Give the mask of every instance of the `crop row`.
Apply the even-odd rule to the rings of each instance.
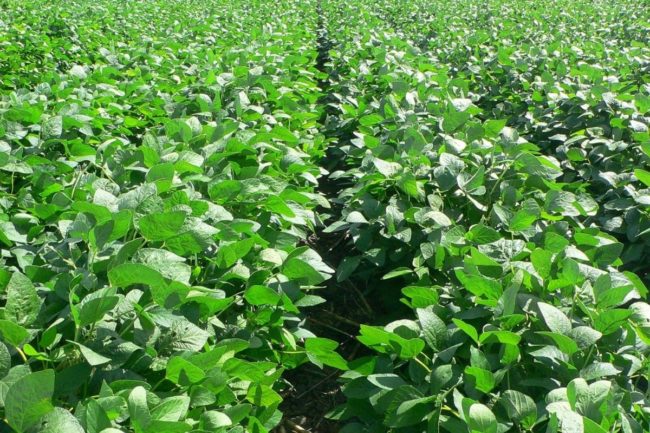
[[[105,2],[12,2],[2,14],[1,61],[3,89],[0,105],[0,170],[2,267],[0,281],[5,299],[0,328],[4,344],[0,344],[0,401],[6,422],[15,432],[267,432],[279,423],[283,371],[307,361],[306,344],[315,363],[335,343],[315,337],[304,328],[299,309],[323,302],[312,290],[333,272],[304,242],[319,220],[313,209],[328,203],[315,191],[326,140],[320,132],[316,59],[316,19],[314,2],[230,2],[224,6],[206,2]]]
[[[648,172],[644,170],[648,137],[647,11],[634,6],[572,5],[577,13],[569,13],[563,1],[540,7],[513,2],[404,4],[377,1],[362,3],[327,2],[328,23],[337,48],[332,51],[332,87],[337,114],[329,122],[339,133],[340,170],[331,176],[347,187],[337,196],[344,213],[325,230],[346,233],[352,251],[336,270],[339,281],[351,278],[370,288],[384,285],[386,308],[395,311],[396,285],[401,291],[401,302],[412,310],[381,326],[361,326],[359,340],[376,354],[355,361],[342,377],[347,403],[332,414],[350,422],[343,432],[526,431],[642,431],[648,424],[646,388],[650,306],[645,302],[648,292],[641,279],[621,266],[645,270]],[[430,39],[422,41],[421,17],[429,18]],[[571,34],[589,34],[580,45]],[[592,30],[595,20],[603,31]]]

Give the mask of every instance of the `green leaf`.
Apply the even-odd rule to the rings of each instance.
[[[470,114],[466,112],[449,112],[444,114],[442,122],[442,128],[445,133],[452,133],[458,129],[467,122],[470,118]]]
[[[254,239],[250,238],[249,238],[220,246],[216,258],[217,267],[218,266],[223,269],[228,268],[235,264],[240,259],[246,256],[255,244]]]
[[[481,245],[491,243],[499,240],[501,237],[497,231],[490,227],[482,224],[479,224],[472,227],[467,234],[468,239],[469,239],[476,244]]]
[[[281,295],[272,289],[268,287],[260,285],[254,285],[245,290],[244,297],[249,304],[254,305],[277,305],[281,299]]]
[[[409,268],[398,268],[389,272],[382,276],[382,280],[386,280],[396,278],[404,275],[408,275],[413,273],[413,270]]]
[[[7,348],[4,344],[0,342],[0,379],[4,378],[10,370],[11,366],[11,356]]]
[[[357,338],[361,343],[382,353],[396,353],[401,359],[411,359],[418,355],[424,348],[425,342],[419,338],[407,339],[378,327],[369,326],[365,325],[361,325],[360,332],[361,335]]]
[[[203,429],[209,431],[214,431],[223,427],[227,427],[233,425],[233,422],[229,416],[222,412],[212,410],[204,412],[201,416],[200,424]]]
[[[170,162],[154,165],[147,173],[146,178],[147,182],[155,183],[157,188],[158,193],[162,193],[167,191],[171,188],[174,175],[174,164]]]
[[[475,381],[474,385],[476,389],[484,393],[489,393],[496,385],[496,380],[494,374],[490,371],[477,367],[471,366],[465,367],[465,374],[473,377]]]
[[[533,399],[525,394],[515,390],[505,390],[501,396],[499,402],[506,410],[510,419],[528,429],[532,429],[537,420],[537,408]]]
[[[507,121],[506,119],[491,119],[484,122],[483,127],[487,136],[494,138],[499,136],[500,133],[506,125]]]
[[[604,335],[608,335],[614,333],[622,327],[627,319],[633,313],[629,310],[621,309],[612,309],[606,311],[600,312],[596,314],[593,323],[593,327]]]
[[[7,299],[5,307],[5,317],[22,326],[29,326],[35,322],[41,307],[41,301],[31,280],[19,272],[15,272],[12,276],[7,286]]]
[[[247,392],[246,399],[253,404],[259,407],[268,407],[275,406],[282,402],[282,398],[280,395],[267,385],[251,383],[249,387]]]
[[[191,398],[184,395],[177,395],[165,399],[152,410],[151,413],[152,419],[164,421],[179,421],[185,419],[189,409]]]
[[[211,185],[209,188],[209,194],[210,198],[214,200],[218,203],[224,203],[230,200],[235,196],[242,190],[243,186],[241,182],[236,180],[223,180]]]
[[[30,334],[26,329],[12,321],[6,320],[0,320],[0,333],[5,342],[9,343],[15,347],[20,347],[29,338]]]
[[[553,254],[546,250],[537,248],[531,254],[531,261],[535,269],[541,277],[545,279],[549,277],[551,273],[552,265]]]
[[[363,126],[370,126],[381,123],[384,120],[383,117],[378,114],[372,114],[366,115],[364,116],[359,119],[359,123]]]
[[[116,306],[120,299],[118,296],[110,295],[106,295],[98,297],[94,297],[82,303],[79,308],[79,326],[82,327],[98,322],[110,311]]]
[[[200,382],[205,378],[205,374],[203,370],[190,362],[178,356],[175,356],[170,359],[167,364],[166,374],[166,378],[176,384],[183,386],[187,386],[191,384]]]
[[[267,209],[280,215],[285,216],[289,218],[293,218],[296,216],[292,209],[287,205],[285,201],[281,198],[277,196],[271,196],[266,199],[265,205]]]
[[[135,427],[136,431],[141,430],[145,430],[151,422],[151,415],[147,403],[147,393],[144,387],[140,386],[136,386],[131,392],[128,397],[127,404],[128,402],[128,411],[130,416],[131,424]]]
[[[479,403],[475,403],[470,406],[466,417],[467,423],[471,433],[496,433],[498,427],[495,415],[493,413],[487,406]]]
[[[636,178],[648,187],[650,187],[650,172],[647,171],[642,169],[634,169],[634,174]]]
[[[337,274],[337,281],[340,282],[347,280],[358,267],[362,260],[362,256],[345,256],[337,268],[336,272]]]
[[[515,232],[524,230],[529,228],[537,219],[537,217],[523,210],[516,212],[512,219],[509,222],[509,226],[510,230]]]
[[[299,140],[288,128],[278,125],[272,129],[271,133],[277,138],[286,142],[290,144],[294,144],[299,142]]]
[[[560,350],[565,354],[572,355],[580,350],[576,342],[569,337],[565,335],[558,333],[543,331],[541,331],[536,333],[545,336],[551,339]]]
[[[409,387],[405,387],[398,390],[396,395],[387,411],[385,423],[389,426],[395,428],[405,427],[418,424],[423,421],[426,416],[433,411],[434,407],[433,401],[435,398],[434,396],[417,398],[413,399],[415,393],[409,390]]]
[[[79,343],[71,342],[72,344],[76,345],[79,349],[82,355],[91,366],[97,366],[105,364],[111,362],[111,358],[106,357],[97,353],[91,349]]]
[[[497,330],[495,331],[489,331],[483,332],[480,336],[479,340],[481,344],[488,343],[496,341],[503,344],[517,345],[521,340],[521,336],[511,331]]]
[[[55,375],[53,370],[44,370],[35,373],[31,373],[19,379],[10,386],[5,399],[5,416],[9,425],[19,433],[23,433],[31,427],[37,424],[42,417],[51,412],[54,408],[51,401],[54,393],[54,387]]]
[[[335,351],[338,345],[335,341],[323,338],[307,338],[305,341],[305,348],[308,358],[315,364],[322,368],[323,365],[327,365],[342,370],[348,370],[348,363],[344,358]]]
[[[184,258],[166,250],[154,248],[142,248],[133,255],[132,261],[144,264],[150,268],[156,270],[165,278],[185,284],[190,284],[192,268],[186,264]]]
[[[412,307],[417,308],[422,308],[437,304],[439,300],[439,295],[437,289],[433,287],[408,286],[402,289],[402,293],[409,298],[410,298]]]
[[[160,305],[165,305],[165,302],[169,295],[175,292],[180,292],[182,288],[180,284],[167,284],[161,274],[155,270],[145,265],[133,263],[124,263],[113,268],[108,273],[110,284],[115,287],[129,287],[136,284],[146,285],[150,287],[154,301]]]
[[[319,284],[325,280],[325,277],[312,266],[303,260],[296,258],[292,258],[283,263],[282,272],[287,278],[298,280],[302,280],[305,285],[314,285]]]
[[[570,332],[572,328],[571,322],[565,314],[557,308],[547,303],[539,302],[537,305],[541,316],[545,324],[552,332],[560,334],[566,334]]]
[[[452,320],[454,324],[466,334],[478,345],[480,345],[479,335],[475,327],[459,319],[453,318]]]
[[[42,418],[42,426],[38,433],[91,433],[89,432],[85,432],[83,428],[75,416],[63,408],[56,407]]]
[[[424,339],[431,348],[438,351],[444,348],[447,338],[447,328],[444,322],[434,313],[432,308],[423,309],[419,307],[416,311],[421,326]]]
[[[157,213],[150,214],[141,218],[138,225],[140,231],[145,239],[152,241],[163,241],[178,234],[185,221],[186,213],[179,211],[173,211],[175,212]]]
[[[111,427],[111,422],[106,412],[102,406],[94,400],[90,399],[86,404],[85,418],[85,423],[86,433],[99,433],[108,428]]]
[[[595,344],[602,337],[602,333],[599,332],[587,326],[579,326],[572,329],[568,336],[577,343],[578,347],[583,350],[588,348]]]

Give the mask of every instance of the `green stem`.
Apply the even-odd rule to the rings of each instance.
[[[424,364],[417,356],[412,359],[415,361],[421,366],[429,373],[431,373],[432,370],[425,364]]]
[[[16,347],[16,349],[18,353],[22,359],[25,364],[29,363],[28,362],[27,358],[24,352],[18,347]]]

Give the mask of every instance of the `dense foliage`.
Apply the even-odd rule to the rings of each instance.
[[[343,379],[348,403],[333,414],[338,418],[353,420],[343,431],[476,432],[534,431],[639,432],[648,430],[647,374],[649,349],[647,289],[640,278],[626,269],[647,272],[648,144],[650,63],[648,9],[639,4],[493,2],[448,2],[433,9],[426,4],[328,2],[330,30],[342,49],[333,53],[336,124],[350,139],[337,149],[345,169],[332,174],[349,186],[337,196],[344,212],[326,230],[349,232],[352,251],[337,270],[337,279],[388,280],[401,288],[402,300],[414,313],[384,326],[361,326],[359,340],[378,354],[359,360]],[[423,38],[422,16],[429,31]],[[352,14],[363,23],[350,24]]]
[[[264,433],[282,425],[281,397],[291,388],[284,373],[307,363],[338,370],[345,402],[330,412],[344,433],[647,432],[650,428],[650,306],[646,287],[650,246],[650,7],[643,1],[375,0],[86,1],[2,0],[0,4],[0,405],[5,432],[41,433]],[[365,349],[341,356],[336,341],[315,335],[304,318],[326,300],[318,293],[326,283],[337,292],[352,287],[372,299],[377,312],[371,323],[359,325],[357,340]]]

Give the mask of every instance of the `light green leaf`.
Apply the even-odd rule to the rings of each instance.
[[[307,338],[305,341],[305,348],[308,358],[314,363],[319,366],[326,365],[342,370],[348,370],[348,365],[346,360],[335,351],[338,345],[335,341],[323,338]]]
[[[650,172],[647,171],[642,169],[634,169],[634,174],[636,178],[648,187],[650,187]]]
[[[254,285],[245,290],[244,297],[249,304],[254,305],[277,305],[281,299],[281,295],[272,289],[268,287],[260,285]]]
[[[479,335],[475,327],[459,319],[453,318],[452,320],[454,324],[466,334],[478,345],[480,345]]]

